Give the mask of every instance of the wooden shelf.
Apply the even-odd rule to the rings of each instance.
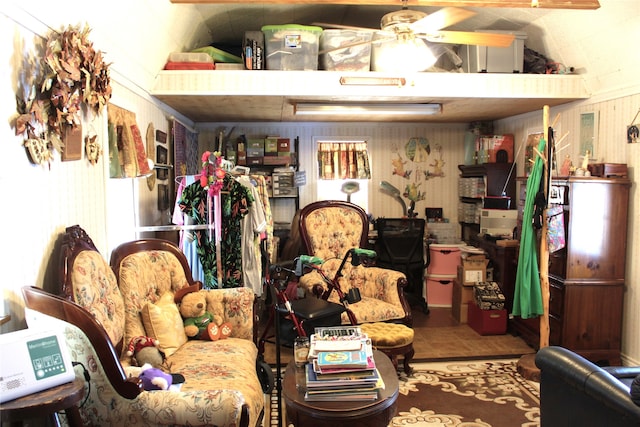
[[[379,102],[442,103],[442,114],[421,117],[420,122],[467,122],[475,120],[495,120],[541,109],[545,105],[554,106],[590,97],[581,75],[506,74],[484,73],[410,73],[402,75],[377,72],[295,71],[202,70],[166,71],[159,72],[151,95],[195,122],[254,121],[364,121],[362,117],[355,117],[344,114],[333,116],[294,116],[294,104],[303,101]],[[371,121],[416,121],[415,117],[371,117]]]

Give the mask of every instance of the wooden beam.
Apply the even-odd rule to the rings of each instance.
[[[408,6],[433,6],[444,7],[448,6],[465,7],[515,8],[533,8],[531,7],[554,9],[597,9],[600,7],[599,0],[461,0],[408,0]],[[251,0],[169,0],[175,4],[245,4],[249,5],[270,4],[289,4],[340,5],[357,5],[361,6],[368,5],[401,5],[401,0],[366,0],[362,1],[354,0],[265,0],[258,2]]]

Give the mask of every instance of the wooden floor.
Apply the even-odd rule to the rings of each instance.
[[[427,315],[416,306],[413,310],[414,347],[415,353],[414,360],[419,361],[444,360],[464,360],[493,357],[499,358],[508,357],[518,357],[524,354],[530,354],[536,351],[526,344],[521,338],[508,333],[504,335],[482,336],[465,324],[461,324],[453,318],[450,307],[432,307]],[[275,365],[276,359],[275,346],[272,339],[265,343],[264,359],[267,363]],[[292,349],[281,345],[281,363],[286,365],[292,356]],[[260,326],[260,332],[264,329],[265,320]],[[266,320],[266,315],[261,318]]]

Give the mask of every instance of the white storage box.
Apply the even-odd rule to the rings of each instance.
[[[294,24],[287,24],[283,25],[268,25],[261,27],[265,37],[266,51],[266,65],[268,70],[317,70],[318,66],[318,58],[319,40],[322,33],[322,28],[314,26],[306,26]]]
[[[321,54],[321,61],[322,69],[334,71],[370,71],[371,43],[373,33],[369,31],[344,30],[331,29],[329,30],[324,30],[320,38],[320,51],[324,51],[338,48],[341,46],[364,42],[364,44],[349,47],[342,49],[333,50],[325,54]]]
[[[460,47],[459,55],[462,60],[462,67],[465,72],[472,73],[482,72],[495,73],[522,73],[524,62],[524,43],[527,37],[526,33],[522,32],[496,31],[483,30],[482,32],[495,33],[506,33],[515,35],[515,38],[510,47],[492,47],[486,46],[464,45]]]

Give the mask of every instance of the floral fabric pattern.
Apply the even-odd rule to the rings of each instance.
[[[305,219],[305,224],[310,238],[313,255],[321,258],[326,261],[335,258],[342,259],[349,249],[359,247],[362,234],[362,219],[355,211],[341,207],[330,207],[328,208],[318,209],[310,213]],[[331,223],[330,227],[326,226]]]
[[[183,267],[174,255],[165,251],[144,251],[129,255],[121,261],[118,280],[120,292],[124,301],[124,322],[125,326],[124,343],[124,351],[131,338],[142,335],[147,335],[142,320],[141,312],[144,306],[149,302],[156,304],[162,295],[168,292],[174,292],[188,284]]]
[[[253,341],[253,290],[245,288],[211,290],[207,291],[207,309],[222,316],[232,327],[232,337],[217,341],[189,340],[166,359],[172,373],[180,373],[186,378],[179,391],[143,391],[134,399],[127,399],[119,395],[111,384],[90,341],[80,329],[70,323],[62,322],[65,338],[73,361],[80,362],[88,371],[90,378],[87,400],[79,410],[86,426],[159,426],[163,425],[218,426],[238,426],[243,404],[249,407],[249,425],[254,426],[259,423],[263,412],[264,396],[256,370],[257,348]],[[148,302],[156,303],[164,293],[172,293],[188,284],[182,264],[173,254],[163,251],[144,251],[127,256],[120,265],[120,289],[113,272],[98,252],[86,251],[78,256],[74,264],[73,279],[76,302],[88,309],[107,330],[114,346],[124,336],[126,344],[133,336],[147,335],[141,320],[141,310]],[[125,373],[130,365],[130,358],[124,354],[120,358]],[[38,321],[50,327],[51,318],[40,314]],[[75,376],[83,378],[80,364]]]
[[[87,309],[104,328],[115,346],[122,339],[124,332],[124,303],[114,274],[109,265],[99,253],[95,251],[86,250],[79,253],[74,261],[71,276],[73,287],[74,299],[78,304]]]
[[[85,388],[89,395],[80,410],[84,425],[97,427],[110,426],[172,426],[176,425],[207,426],[237,426],[242,405],[249,402],[250,410],[250,425],[256,425],[264,401],[261,386],[255,374],[255,359],[258,352],[252,342],[231,338],[223,341],[213,342],[192,341],[171,358],[173,372],[182,373],[186,380],[180,391],[144,391],[134,399],[122,398],[112,387],[89,340],[83,332],[71,324],[65,323],[64,334],[72,360],[82,363],[87,369],[91,379],[91,386]],[[82,378],[81,368],[77,367],[76,376]],[[44,325],[51,322],[50,318],[43,316]]]
[[[349,306],[359,323],[367,323],[403,319],[406,315],[401,303],[397,286],[398,280],[405,277],[403,273],[392,270],[375,267],[366,267],[362,265],[355,267],[347,262],[343,268],[343,277],[339,280],[341,290],[346,294],[352,287],[359,288],[362,300]],[[304,289],[306,294],[311,295],[314,287],[319,284],[326,289],[326,285],[318,272],[313,271],[301,277],[299,284]],[[339,259],[332,259],[323,263],[322,270],[330,278],[334,276],[341,262]],[[340,303],[336,292],[334,290],[329,297],[329,301]],[[342,316],[342,323],[348,325],[349,321],[346,311]]]

